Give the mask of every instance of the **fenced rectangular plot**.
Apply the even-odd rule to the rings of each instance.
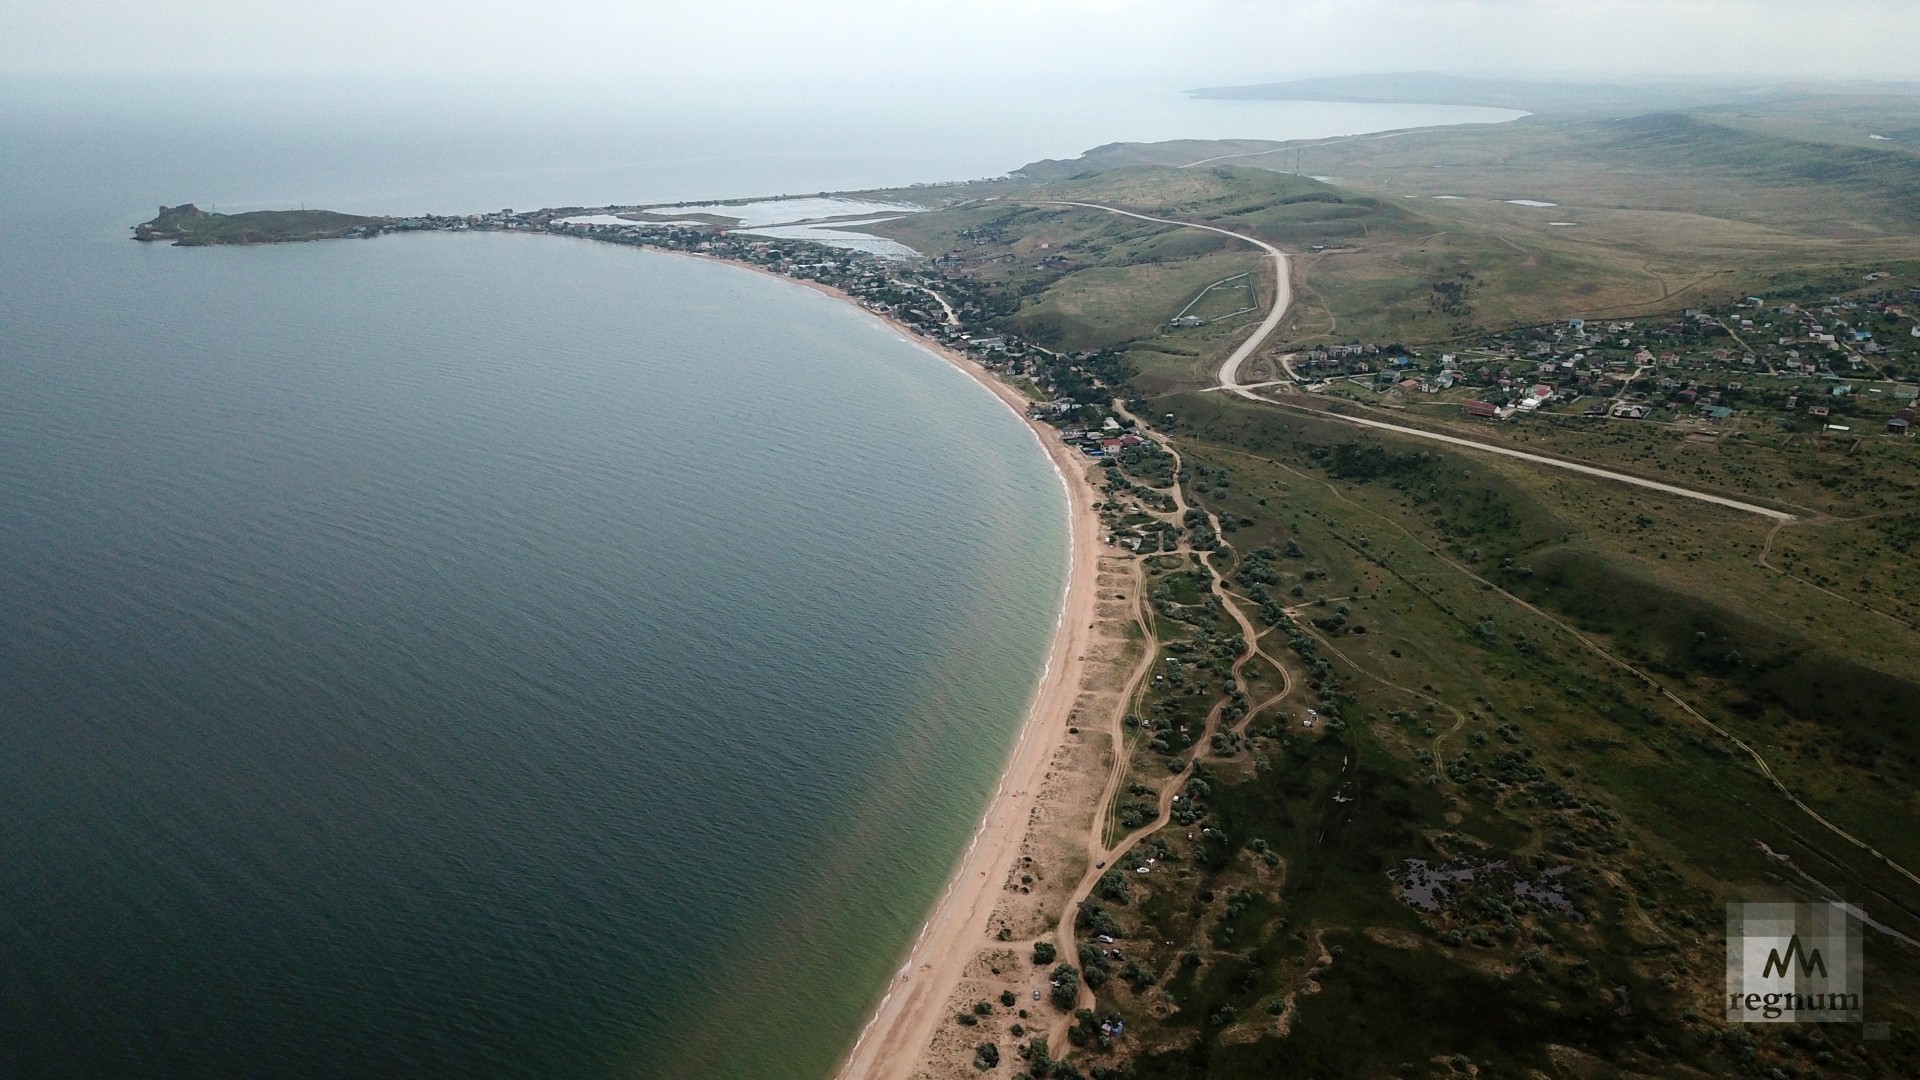
[[[1726,1020],[1737,1023],[1862,1023],[1863,960],[1861,924],[1843,903],[1746,902],[1729,904],[1727,917]]]

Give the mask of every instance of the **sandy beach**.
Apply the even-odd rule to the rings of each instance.
[[[836,1074],[837,1080],[880,1080],[978,1076],[971,1059],[979,1043],[993,1041],[1007,1054],[1033,1035],[1047,1035],[1060,1024],[1045,996],[1047,972],[1030,963],[1032,942],[1055,939],[1062,912],[1093,860],[1093,819],[1112,776],[1125,688],[1139,650],[1127,633],[1138,617],[1138,562],[1105,546],[1091,461],[1062,442],[1053,428],[1027,418],[1028,399],[969,357],[867,307],[833,286],[782,275],[750,263],[716,260],[806,287],[843,301],[968,375],[1007,405],[1033,433],[1060,477],[1069,503],[1070,567],[1062,607],[1041,680],[998,784],[964,853],[901,966],[897,968]],[[992,1013],[965,1027],[955,1020],[978,1000],[995,1004]],[[1013,993],[1016,1006],[1000,1006],[1002,993]],[[1023,1026],[1025,1037],[1011,1034],[1014,1023]]]
[[[1109,772],[1114,746],[1108,715],[1127,666],[1126,628],[1138,590],[1133,564],[1106,551],[1089,460],[1061,442],[1054,429],[1026,418],[1027,398],[963,354],[926,339],[908,327],[862,306],[860,310],[891,325],[901,336],[961,369],[1006,403],[1034,433],[1063,481],[1070,507],[1071,562],[1063,606],[1041,682],[989,805],[942,895],[836,1075],[842,1080],[971,1074],[974,1046],[994,1040],[1008,1053],[1019,1040],[1005,1032],[1015,1019],[1005,1008],[965,1029],[953,1021],[976,1000],[996,1001],[1003,990],[1015,993],[1018,1009],[1030,1009],[1029,1034],[1044,1034],[1051,1025],[1051,1006],[1032,997],[1046,982],[1028,961],[1033,940],[1053,938],[1062,904],[1087,867],[1090,820]],[[830,287],[802,281],[820,291],[859,306],[855,300]]]

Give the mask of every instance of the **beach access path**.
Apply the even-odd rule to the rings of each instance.
[[[955,1005],[953,996],[987,942],[1008,871],[1032,845],[1042,793],[1059,758],[1087,673],[1087,654],[1097,646],[1102,526],[1095,506],[1102,497],[1089,480],[1087,460],[1055,437],[1051,429],[1026,417],[1027,398],[965,355],[932,342],[898,321],[877,315],[912,342],[956,366],[1006,403],[1030,428],[1049,455],[1066,488],[1070,507],[1071,561],[1063,608],[1041,683],[997,789],[960,864],[837,1074],[837,1080],[893,1080],[922,1072],[941,1025]],[[1219,365],[1217,389],[1272,406],[1289,407],[1240,382],[1239,371],[1281,325],[1292,303],[1288,256],[1270,243],[1223,228],[1163,218],[1095,203],[1048,201],[1164,225],[1208,231],[1245,242],[1263,251],[1274,263],[1275,297],[1263,321]],[[1621,473],[1418,429],[1318,410],[1308,410],[1333,419],[1577,471],[1776,518],[1791,518],[1782,512]],[[1095,875],[1087,869],[1069,897],[1079,899]],[[1105,850],[1109,855],[1135,844],[1150,827]],[[1074,944],[1070,924],[1055,932],[1064,946]],[[801,282],[850,302],[852,298],[826,285]],[[1057,1047],[1065,1031],[1057,1022],[1048,1033]],[[1105,792],[1096,786],[1091,802],[1104,802]],[[1089,823],[1098,837],[1103,821]],[[1098,839],[1087,846],[1100,852]]]

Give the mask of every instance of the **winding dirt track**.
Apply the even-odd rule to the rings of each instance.
[[[1086,477],[1084,463],[1036,423],[1033,427],[1061,472],[1072,505],[1073,559],[1066,601],[1043,683],[993,802],[954,877],[842,1068],[836,1080],[889,1080],[910,1075],[944,1016],[947,1000],[988,925],[999,889],[999,871],[1017,857],[1035,801],[1075,703],[1091,626],[1095,620],[1101,523],[1094,507],[1101,497]],[[1157,657],[1157,645],[1143,606],[1144,581],[1134,560],[1134,613],[1144,633],[1144,652],[1129,676],[1109,725],[1115,757],[1088,828],[1088,868],[1064,904],[1054,936],[1063,962],[1078,964],[1075,916],[1108,866],[1170,823],[1174,799],[1211,743],[1230,699],[1224,695],[1213,705],[1180,770],[1160,784],[1155,819],[1107,845],[1108,816],[1128,770],[1123,719]],[[1414,428],[1312,409],[1267,398],[1239,380],[1239,370],[1279,328],[1292,302],[1289,261],[1280,249],[1254,237],[1219,227],[1162,218],[1094,203],[1047,201],[1160,224],[1221,234],[1261,249],[1275,264],[1275,299],[1264,319],[1218,368],[1218,388],[1248,400],[1568,470],[1714,504],[1784,522],[1796,520],[1790,513],[1592,466]],[[1193,555],[1211,574],[1211,593],[1241,630],[1245,646],[1230,668],[1234,685],[1250,708],[1235,726],[1237,732],[1294,690],[1285,667],[1262,649],[1258,632],[1230,593],[1210,551],[1195,550],[1185,536],[1174,554]],[[1016,392],[964,356],[933,346],[896,322],[909,338],[961,367],[1018,412],[1025,403]],[[1751,754],[1769,779],[1810,817],[1910,877],[1906,870],[1822,818],[1784,788],[1753,751],[1675,698],[1680,707]],[[1177,449],[1115,401],[1115,410],[1174,457],[1173,522],[1182,522],[1189,509],[1179,479],[1184,465]],[[1267,661],[1284,681],[1281,691],[1252,704],[1244,668],[1256,655]],[[1047,1030],[1052,1054],[1065,1053],[1072,1017],[1062,1015]],[[1095,996],[1082,982],[1078,1004],[1091,1007]],[[1631,671],[1635,670],[1567,627],[1586,644]],[[1200,507],[1216,536],[1221,534],[1216,516]]]
[[[1079,948],[1075,931],[1078,909],[1113,863],[1170,823],[1173,802],[1200,759],[1206,756],[1230,698],[1224,695],[1214,703],[1180,770],[1160,783],[1155,818],[1109,846],[1104,843],[1110,808],[1127,773],[1124,741],[1115,741],[1117,760],[1089,832],[1089,867],[1066,901],[1054,936],[1062,960],[1077,965]],[[1211,574],[1210,590],[1222,608],[1241,629],[1244,647],[1229,669],[1242,700],[1248,700],[1244,666],[1256,656],[1266,660],[1283,680],[1282,690],[1250,708],[1232,730],[1242,731],[1256,715],[1285,698],[1294,688],[1284,666],[1262,649],[1258,631],[1225,588],[1225,576],[1212,562],[1215,551],[1194,549],[1186,530],[1176,550],[1158,555],[1194,556]],[[1135,430],[1154,440],[1174,460],[1171,495],[1176,508],[1164,519],[1174,523],[1183,522],[1190,507],[1185,499],[1181,482],[1185,462],[1173,444],[1130,413],[1118,399],[1111,404],[1116,414],[1135,423]],[[1157,640],[1149,633],[1141,662],[1122,699],[1123,708],[1131,705],[1140,681],[1158,655]],[[1056,1018],[1048,1032],[1050,1054],[1057,1056],[1066,1051],[1072,1018],[1064,1015]],[[1078,1006],[1091,1008],[1096,1004],[1094,994],[1083,981],[1079,987]],[[1210,528],[1220,536],[1219,518],[1202,507]],[[1135,592],[1137,602],[1144,591],[1144,580]]]

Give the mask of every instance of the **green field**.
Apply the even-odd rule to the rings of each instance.
[[[1183,796],[1074,913],[1079,942],[1110,936],[1123,957],[1084,945],[1079,960],[1097,1005],[1072,1023],[1068,1066],[1030,1055],[1020,1068],[1032,1076],[1807,1077],[1920,1075],[1920,945],[1920,842],[1920,443],[1895,437],[1837,440],[1769,420],[1787,394],[1826,395],[1821,380],[1703,369],[1689,377],[1742,410],[1723,428],[1662,410],[1663,421],[1611,423],[1562,405],[1498,426],[1460,417],[1472,384],[1437,395],[1382,393],[1370,374],[1328,390],[1350,409],[1792,509],[1790,523],[1481,453],[1357,430],[1327,417],[1203,391],[1248,320],[1167,325],[1219,279],[1245,271],[1263,308],[1273,292],[1253,254],[1223,238],[1049,204],[1069,198],[1251,232],[1294,252],[1295,309],[1252,375],[1275,378],[1274,355],[1353,341],[1528,369],[1491,346],[1570,315],[1664,325],[1727,297],[1848,294],[1869,270],[1892,275],[1877,288],[1920,286],[1920,100],[1831,96],[1717,103],[1697,88],[1651,88],[1653,113],[1596,115],[1626,98],[1575,88],[1519,123],[1304,144],[1301,167],[1333,183],[1273,171],[1293,159],[1262,143],[1118,145],[1070,162],[1038,162],[965,202],[878,229],[934,254],[946,287],[1009,330],[1061,349],[1096,350],[1108,389],[1165,432],[1185,461],[1133,450],[1108,466],[1113,524],[1201,551],[1143,558],[1157,666],[1129,709],[1129,764],[1106,831],[1111,841],[1154,823],[1165,784]],[[1889,1025],[1884,1040],[1836,1025],[1729,1026],[1722,1018],[1725,904],[1779,893],[1847,896],[1893,932],[1868,931],[1868,1019]],[[1859,377],[1887,394],[1843,407],[1884,426],[1904,353]],[[1402,893],[1420,865],[1463,878],[1432,908]],[[1159,524],[1175,486],[1201,513]],[[1036,370],[1056,387],[1070,381],[1065,359]],[[1124,1036],[1101,1034],[1099,1018],[1125,1020]]]

